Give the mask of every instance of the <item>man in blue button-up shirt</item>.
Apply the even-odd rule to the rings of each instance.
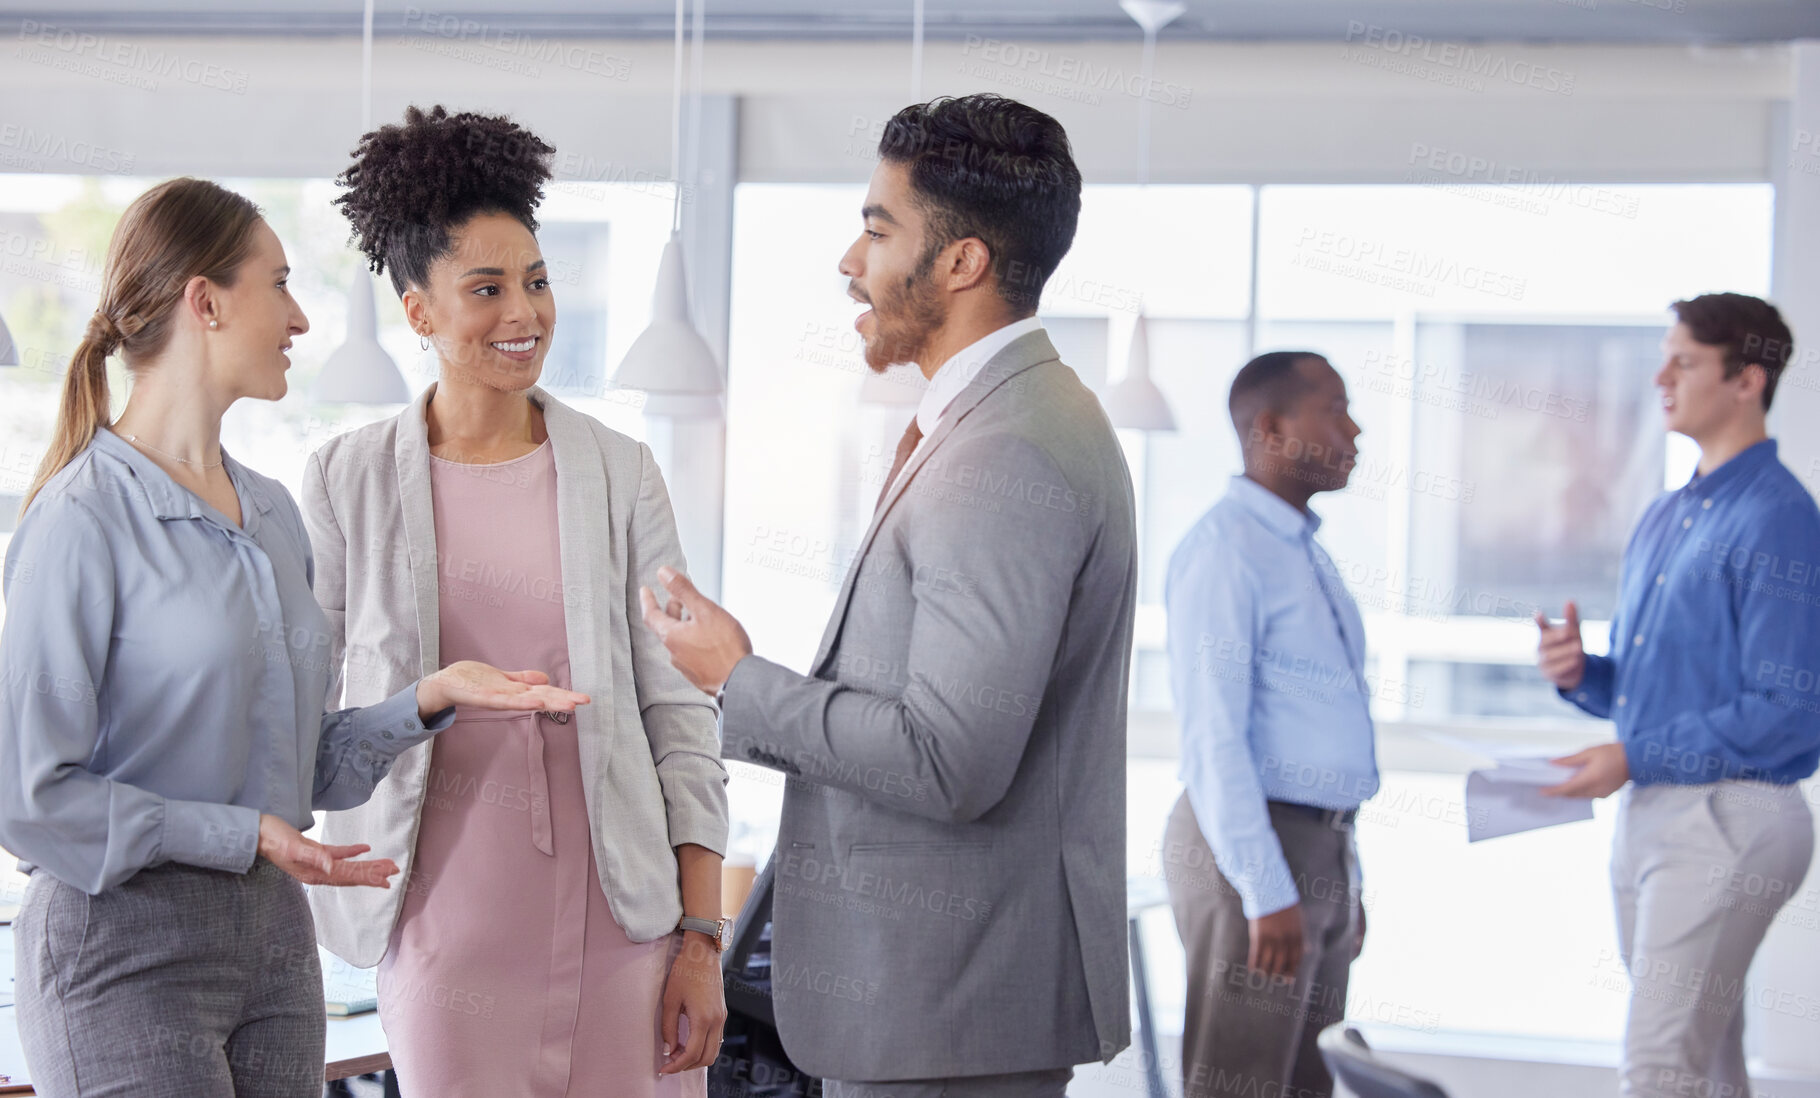
[[[1187,787],[1165,831],[1163,859],[1175,916],[1188,955],[1189,991],[1183,1055],[1185,1097],[1264,1094],[1327,1095],[1333,1085],[1314,1043],[1320,1028],[1344,1014],[1348,971],[1364,935],[1352,825],[1355,809],[1379,786],[1364,670],[1364,631],[1359,613],[1329,557],[1313,539],[1321,521],[1306,508],[1312,495],[1346,487],[1361,431],[1350,417],[1344,381],[1323,357],[1307,352],[1275,352],[1255,358],[1236,375],[1228,402],[1244,450],[1245,473],[1189,532],[1171,558],[1165,594],[1173,694],[1182,732],[1181,775]]]
[[[1815,773],[1820,745],[1820,510],[1766,437],[1766,414],[1793,346],[1789,330],[1773,305],[1741,294],[1712,294],[1674,303],[1678,320],[1665,340],[1666,361],[1655,377],[1667,426],[1700,444],[1701,462],[1689,483],[1651,503],[1626,548],[1608,656],[1585,655],[1573,602],[1559,626],[1538,615],[1540,668],[1569,701],[1615,724],[1618,739],[1557,761],[1580,768],[1573,778],[1547,791],[1564,796],[1603,797],[1624,787],[1611,867],[1622,958],[1633,983],[1620,1082],[1624,1095],[1750,1095],[1742,1041],[1742,983],[1756,949],[1780,906],[1801,886],[1814,850],[1812,815],[1794,783]]]

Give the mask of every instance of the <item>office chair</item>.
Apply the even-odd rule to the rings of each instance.
[[[760,872],[735,925],[732,944],[721,957],[727,1017],[720,1054],[708,1070],[708,1094],[720,1098],[821,1098],[822,1081],[799,1070],[788,1057],[774,1024],[771,970],[771,908],[774,884],[774,858]]]
[[[1342,1022],[1327,1027],[1318,1036],[1318,1046],[1324,1061],[1337,1081],[1358,1098],[1447,1098],[1446,1093],[1435,1084],[1392,1067],[1375,1056],[1357,1029]]]

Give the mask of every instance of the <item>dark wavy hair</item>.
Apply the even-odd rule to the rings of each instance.
[[[394,289],[401,295],[409,285],[426,286],[430,265],[453,249],[452,235],[479,213],[504,213],[515,218],[534,234],[539,227],[534,214],[550,178],[554,148],[506,117],[463,112],[451,115],[439,104],[426,113],[416,106],[407,108],[403,124],[388,124],[362,136],[352,163],[335,181],[347,191],[334,200],[354,227],[353,241],[366,256],[372,273],[389,272]]]
[[[883,160],[907,165],[913,198],[928,220],[918,277],[929,271],[939,250],[957,240],[975,236],[986,245],[999,294],[1020,315],[1034,314],[1045,282],[1072,245],[1080,208],[1081,177],[1063,127],[1053,117],[1015,100],[990,94],[940,98],[901,109],[885,126],[877,150]]]
[[[1724,348],[1724,378],[1736,377],[1748,365],[1757,364],[1766,374],[1761,403],[1766,411],[1770,408],[1780,375],[1793,358],[1793,338],[1790,329],[1775,306],[1757,297],[1735,293],[1710,293],[1674,302],[1671,306],[1679,322],[1686,325],[1693,339],[1700,343]]]

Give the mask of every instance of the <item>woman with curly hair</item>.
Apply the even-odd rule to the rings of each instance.
[[[297,505],[282,485],[234,461],[219,444],[222,415],[239,398],[278,400],[286,393],[290,344],[309,324],[287,288],[288,267],[280,241],[250,200],[207,181],[180,177],[155,186],[129,204],[109,243],[99,302],[67,372],[53,443],[40,466],[4,565],[6,616],[0,644],[0,841],[31,875],[15,927],[17,1022],[36,1093],[51,1098],[123,1093],[146,1098],[319,1098],[323,1084],[325,1035],[321,975],[302,884],[377,887],[316,889],[380,894],[398,868],[357,841],[311,842],[312,811],[362,803],[400,753],[450,727],[452,708],[569,713],[588,698],[548,684],[546,676],[468,663],[402,677],[358,708],[331,712],[330,624],[311,594],[312,555]],[[124,411],[111,421],[106,359],[118,353],[133,383]]]
[[[374,272],[388,272],[410,323],[438,359],[439,379],[398,416],[333,439],[311,458],[305,475],[304,514],[319,561],[316,595],[344,636],[348,698],[381,697],[397,683],[459,659],[530,660],[598,701],[571,721],[533,713],[507,720],[463,709],[435,745],[405,753],[366,806],[329,816],[326,835],[358,835],[406,869],[403,891],[369,896],[312,894],[322,944],[351,964],[377,967],[380,1013],[405,1095],[705,1095],[705,1070],[717,1054],[726,1011],[721,996],[719,878],[728,818],[714,707],[672,667],[658,638],[637,626],[638,591],[664,566],[685,567],[663,479],[648,448],[558,401],[536,386],[557,318],[535,220],[554,149],[508,119],[436,108],[363,135],[338,199]]]

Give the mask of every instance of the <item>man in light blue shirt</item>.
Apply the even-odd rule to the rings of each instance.
[[[1344,1016],[1349,967],[1362,945],[1364,928],[1352,827],[1358,805],[1378,789],[1361,616],[1330,559],[1313,538],[1321,520],[1306,509],[1312,495],[1346,487],[1361,430],[1350,417],[1344,382],[1324,357],[1310,352],[1274,352],[1252,359],[1233,381],[1228,403],[1244,454],[1245,472],[1184,538],[1171,558],[1165,594],[1173,696],[1182,731],[1180,775],[1187,786],[1166,830],[1163,858],[1174,913],[1188,955],[1189,991],[1183,1050],[1184,1096],[1287,1094],[1308,1098],[1330,1094],[1334,1085],[1315,1047],[1320,1028]]]

